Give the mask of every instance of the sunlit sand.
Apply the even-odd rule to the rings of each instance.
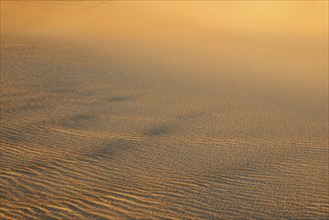
[[[243,218],[268,219],[296,218],[315,219],[329,219],[328,84],[328,1],[272,1],[166,2],[48,1],[37,2],[1,1],[1,116],[0,123],[1,157],[0,161],[1,175],[1,219],[239,219]]]

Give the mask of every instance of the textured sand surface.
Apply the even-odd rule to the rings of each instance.
[[[288,218],[329,219],[328,86],[328,62],[327,19],[327,2],[308,5],[304,2],[282,5],[273,3],[272,8],[285,9],[287,14],[296,12],[295,19],[288,19],[282,24],[265,13],[258,14],[252,9],[234,5],[190,3],[151,3],[87,2],[73,3],[1,2],[1,74],[0,165],[1,219],[153,219],[221,219],[244,218],[269,219]],[[236,26],[236,21],[226,14],[226,9],[241,13],[242,26]],[[263,30],[257,16],[278,25]],[[215,16],[214,7],[224,13]],[[302,18],[317,22],[304,23]],[[244,18],[256,19],[244,23]],[[231,22],[233,28],[223,25]],[[197,20],[196,13],[203,18]]]

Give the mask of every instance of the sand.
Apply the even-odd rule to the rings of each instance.
[[[161,3],[143,3],[139,4],[88,2],[73,3],[1,2],[1,103],[0,134],[1,202],[0,211],[2,219],[238,219],[242,218],[269,219],[293,218],[318,219],[329,219],[328,83],[328,44],[322,28],[327,30],[327,25],[317,29],[300,25],[301,29],[286,32],[277,27],[275,36],[264,30],[268,36],[261,41],[258,34],[244,35],[225,26],[219,31],[214,29],[215,23],[195,22],[192,3]],[[165,12],[174,8],[177,10],[168,21]],[[300,42],[288,37],[300,34]],[[314,13],[309,7],[305,7],[306,15]],[[311,30],[315,34],[311,36],[302,33]],[[164,4],[163,14],[153,12],[162,8]]]

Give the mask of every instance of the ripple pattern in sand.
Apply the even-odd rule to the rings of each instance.
[[[5,113],[1,125],[1,208],[2,218],[7,219],[39,218],[44,219],[75,219],[160,218],[233,218],[248,217],[252,218],[287,217],[324,218],[328,216],[328,153],[325,143],[312,143],[305,141],[300,143],[271,140],[250,140],[240,141],[199,138],[167,137],[150,137],[143,134],[109,134],[105,132],[95,132],[52,126],[38,126],[22,118],[17,125],[13,120],[6,120],[15,116]]]

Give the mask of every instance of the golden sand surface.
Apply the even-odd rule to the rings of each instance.
[[[243,219],[302,219],[329,219],[328,86],[328,1],[297,1],[141,2],[80,1],[1,1],[1,47],[0,170],[1,198],[0,219]]]

